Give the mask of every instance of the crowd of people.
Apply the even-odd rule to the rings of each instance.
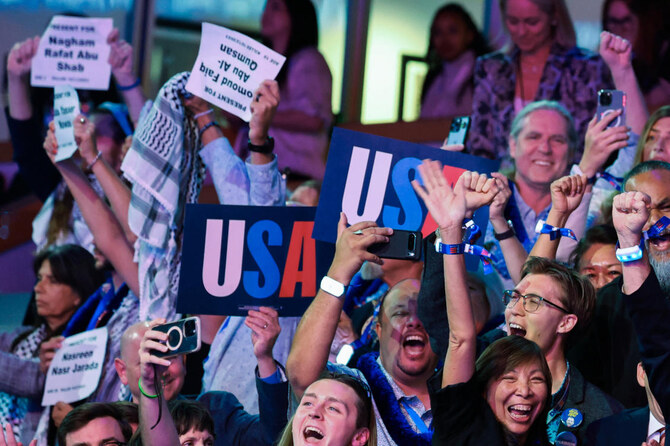
[[[367,250],[372,244],[388,242],[394,230],[366,220],[350,225],[341,212],[334,257],[317,293],[302,317],[282,317],[270,306],[251,309],[246,317],[200,315],[202,349],[189,355],[166,356],[168,335],[155,327],[176,319],[186,204],[196,202],[208,171],[221,204],[263,206],[318,205],[331,124],[331,73],[318,49],[316,14],[311,0],[266,0],[260,31],[270,47],[288,57],[276,80],[265,80],[254,93],[248,125],[184,90],[190,72],[177,73],[164,84],[153,101],[146,98],[133,70],[133,49],[114,29],[108,37],[114,91],[80,92],[81,112],[72,123],[78,152],[72,158],[55,162],[59,146],[48,92],[30,87],[30,68],[40,37],[18,42],[7,57],[8,105],[6,111],[19,175],[44,204],[33,224],[35,286],[31,309],[20,329],[0,335],[0,445],[351,445],[665,445],[666,414],[670,414],[670,79],[667,68],[670,36],[647,36],[642,21],[650,16],[647,7],[634,0],[606,0],[603,7],[603,28],[597,53],[576,46],[575,32],[564,0],[499,0],[504,26],[512,42],[507,49],[493,53],[465,9],[452,3],[438,9],[430,29],[429,70],[422,94],[422,117],[471,114],[473,125],[465,147],[446,147],[501,161],[501,171],[488,174],[466,170],[450,185],[439,161],[424,160],[412,176],[412,186],[439,229],[425,239],[422,260],[383,259]],[[41,406],[47,370],[67,336],[106,326],[108,339],[99,383],[91,395],[80,401]],[[473,213],[485,206],[489,211],[478,271],[467,271],[465,257],[474,251]],[[616,88],[626,94],[625,109],[597,116],[598,90]],[[225,137],[217,116],[239,130],[234,142]],[[626,125],[615,125],[625,111]]]

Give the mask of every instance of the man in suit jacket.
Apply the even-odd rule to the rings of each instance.
[[[637,378],[639,385],[645,389],[648,401],[648,405],[642,408],[630,409],[592,423],[588,428],[586,433],[588,446],[601,446],[621,444],[626,445],[636,445],[648,440],[660,428],[664,426],[665,420],[658,404],[650,389],[648,381],[642,362],[637,365]]]

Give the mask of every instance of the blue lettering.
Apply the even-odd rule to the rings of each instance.
[[[267,246],[280,246],[282,243],[282,231],[278,224],[269,220],[261,220],[251,226],[247,235],[247,246],[252,256],[259,267],[260,271],[243,271],[243,282],[245,291],[253,298],[266,298],[275,293],[280,283],[280,271],[274,259],[267,248]],[[262,271],[264,278],[264,285],[260,285],[260,275]],[[267,245],[264,241],[264,234],[267,233]]]
[[[404,216],[404,223],[400,223],[400,208],[393,206],[385,205],[382,214],[383,225],[397,229],[408,230],[416,230],[420,229],[423,219],[423,214],[419,200],[411,185],[410,178],[410,172],[414,170],[415,178],[419,178],[417,167],[422,163],[420,159],[412,157],[408,157],[397,162],[392,171],[391,176],[392,185],[399,199]]]

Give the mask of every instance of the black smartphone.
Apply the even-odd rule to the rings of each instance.
[[[166,342],[168,349],[166,352],[155,351],[155,355],[159,357],[171,357],[195,352],[199,350],[201,346],[201,334],[200,321],[199,317],[195,316],[157,326],[152,329],[163,332],[168,334],[168,338]]]
[[[607,126],[609,127],[626,126],[626,121],[625,117],[626,109],[626,96],[624,92],[617,90],[600,90],[598,93],[597,116],[599,122],[609,114],[621,109],[622,113]]]
[[[387,258],[411,260],[418,260],[421,258],[422,236],[421,232],[417,231],[394,230],[393,233],[389,238],[389,242],[376,243],[368,247],[368,252],[375,254],[382,258]]]
[[[465,143],[470,124],[470,116],[462,116],[453,118],[451,124],[449,133],[447,138],[443,146],[454,145],[458,145],[456,144],[464,145]]]

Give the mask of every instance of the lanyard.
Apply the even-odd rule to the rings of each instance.
[[[420,433],[428,433],[432,431],[432,427],[428,427],[426,424],[416,411],[410,407],[408,403],[403,399],[401,399],[400,402],[405,409],[407,413]]]

